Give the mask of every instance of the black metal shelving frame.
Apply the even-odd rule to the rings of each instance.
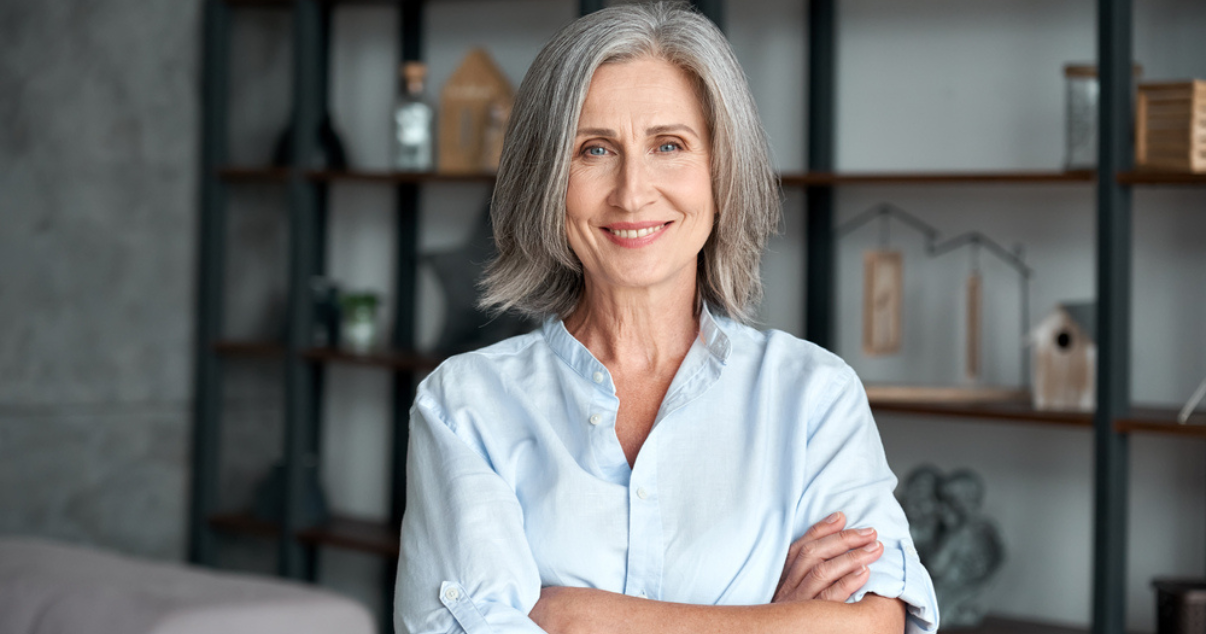
[[[200,215],[193,465],[189,529],[189,560],[211,566],[216,562],[215,529],[277,536],[281,576],[312,581],[317,577],[315,550],[318,545],[354,548],[393,557],[381,585],[387,601],[392,595],[396,561],[395,537],[405,506],[405,464],[408,414],[417,375],[437,360],[414,356],[415,311],[401,308],[415,306],[419,226],[419,193],[422,183],[448,180],[438,176],[312,172],[304,168],[315,151],[313,136],[303,131],[316,129],[326,94],[325,23],[339,0],[204,0]],[[824,346],[834,348],[836,292],[835,187],[882,183],[1095,183],[1097,216],[1098,400],[1095,414],[1071,422],[1093,429],[1095,461],[1092,631],[1096,634],[1120,634],[1124,631],[1129,457],[1128,436],[1133,431],[1175,432],[1163,420],[1132,416],[1130,364],[1132,240],[1131,189],[1134,184],[1206,184],[1206,178],[1177,175],[1145,175],[1132,172],[1131,124],[1132,0],[1097,0],[1097,52],[1100,83],[1099,158],[1096,173],[922,174],[835,174],[837,0],[808,1],[807,175],[783,175],[784,186],[805,188],[807,233],[805,337]],[[393,372],[393,456],[389,524],[380,528],[350,519],[348,533],[333,536],[301,527],[302,456],[317,450],[324,363],[346,361],[337,354],[308,348],[312,319],[309,278],[324,271],[327,185],[342,178],[376,181],[395,187],[397,219],[396,310],[392,357],[362,361]],[[284,366],[286,419],[283,455],[286,487],[284,520],[279,527],[217,512],[222,365],[239,355],[280,358]],[[230,26],[234,7],[276,6],[292,11],[294,31],[292,149],[291,167],[234,171],[227,166]],[[223,341],[222,320],[227,188],[240,179],[283,183],[289,204],[289,286],[287,340],[283,345]],[[421,60],[424,0],[381,1],[398,7],[401,60]],[[695,0],[695,6],[723,27],[724,0]],[[1009,419],[1009,410],[952,409],[950,415]],[[577,0],[581,15],[603,8],[606,0]],[[934,413],[934,408],[882,404],[886,411]],[[1028,422],[1069,423],[1034,412],[1023,413]]]

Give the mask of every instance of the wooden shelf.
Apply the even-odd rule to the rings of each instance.
[[[213,515],[208,518],[209,525],[214,529],[226,532],[246,534],[269,538],[278,538],[281,530],[277,524],[256,518],[249,512],[244,513],[229,513]]]
[[[1115,421],[1115,431],[1122,433],[1135,433],[1168,435],[1193,438],[1206,439],[1206,414],[1198,412],[1190,416],[1186,424],[1179,424],[1177,420],[1178,410],[1166,408],[1134,408],[1129,416]]]
[[[1095,171],[1020,171],[1016,172],[911,172],[889,173],[847,173],[809,172],[801,174],[781,174],[781,181],[784,186],[823,186],[869,184],[898,185],[917,184],[1047,184],[1070,183],[1091,183],[1095,181]]]
[[[326,525],[299,531],[296,536],[299,541],[317,546],[328,546],[360,551],[395,558],[399,556],[399,535],[400,527],[394,527],[386,522],[377,522],[345,517],[334,517]]]
[[[315,362],[330,363],[336,363],[393,368],[399,370],[410,370],[414,371],[431,370],[438,366],[444,359],[443,357],[393,351],[377,351],[365,354],[357,354],[331,348],[312,348],[302,352],[303,357]]]
[[[870,402],[874,412],[910,415],[984,419],[1013,422],[1046,424],[1093,429],[1093,412],[1074,412],[1042,411],[1034,409],[1029,401],[1017,400],[990,402],[970,402],[960,403],[893,400],[882,398],[871,398]],[[1127,416],[1114,421],[1115,432],[1169,435],[1192,438],[1206,439],[1206,414],[1196,412],[1184,426],[1176,422],[1178,411],[1167,407],[1135,406]]]
[[[300,530],[295,535],[298,541],[316,546],[327,546],[354,550],[396,558],[399,554],[399,531],[387,522],[378,522],[334,515],[325,525]],[[275,539],[280,537],[280,526],[276,523],[257,518],[249,512],[212,515],[208,520],[211,527],[221,531]]]
[[[279,343],[224,340],[213,343],[213,351],[221,356],[245,358],[269,358],[276,359],[283,358],[285,353],[285,346]]]
[[[352,182],[397,184],[408,183],[485,183],[492,184],[495,180],[495,175],[490,173],[460,174],[445,174],[430,172],[360,171],[308,171],[305,176],[309,179],[324,182]]]
[[[1153,171],[1131,171],[1118,173],[1116,177],[1119,183],[1134,185],[1180,185],[1184,186],[1201,185],[1206,185],[1206,173],[1188,173]]]
[[[282,183],[288,181],[291,169],[279,167],[223,167],[218,169],[218,177],[224,181],[234,183]]]
[[[1076,628],[1026,620],[990,616],[986,617],[981,626],[976,628],[952,630],[940,629],[940,632],[948,632],[962,634],[1088,634],[1089,630],[1085,628]]]
[[[1045,424],[1092,429],[1092,413],[1078,412],[1043,411],[1034,409],[1029,401],[1015,401],[956,403],[897,401],[875,399],[871,401],[872,408],[878,413],[885,413],[964,418],[973,418],[1026,423]]]

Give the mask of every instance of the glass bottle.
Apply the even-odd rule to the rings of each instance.
[[[434,113],[432,107],[425,101],[423,93],[426,68],[424,64],[417,62],[407,62],[400,68],[401,89],[394,111],[392,151],[393,167],[398,170],[416,172],[429,171],[433,170],[433,127]]]

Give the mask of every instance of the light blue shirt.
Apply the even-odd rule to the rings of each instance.
[[[632,469],[613,430],[620,401],[608,370],[554,318],[535,332],[447,360],[421,383],[411,413],[406,512],[403,520],[394,620],[398,633],[541,633],[528,616],[544,586],[591,587],[669,602],[739,605],[770,603],[792,541],[835,510],[845,512],[849,527],[874,527],[885,549],[854,601],[871,592],[908,603],[907,632],[935,632],[939,616],[932,584],[913,547],[904,513],[893,496],[895,485],[862,385],[847,364],[825,350],[780,331],[761,332],[702,311],[700,333],[675,376]]]

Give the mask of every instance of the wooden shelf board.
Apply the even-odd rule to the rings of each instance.
[[[1116,431],[1120,433],[1134,433],[1168,435],[1193,438],[1206,439],[1206,415],[1199,411],[1191,415],[1186,424],[1178,424],[1177,417],[1179,411],[1171,408],[1139,407],[1133,409],[1129,415],[1116,421],[1114,426]]]
[[[259,519],[248,512],[241,513],[227,513],[212,515],[207,519],[212,528],[226,532],[247,534],[270,538],[278,538],[280,534],[280,527],[275,523]]]
[[[986,419],[1015,422],[1046,424],[1086,428],[1092,428],[1092,414],[1083,412],[1040,411],[1033,408],[1029,401],[971,402],[956,403],[940,402],[897,401],[881,399],[871,400],[872,409],[879,413]]]
[[[1138,171],[1121,172],[1116,175],[1117,181],[1122,184],[1139,185],[1206,185],[1206,173],[1188,173],[1156,171],[1136,170]]]
[[[399,532],[387,522],[378,522],[342,516],[333,516],[330,521],[321,526],[299,530],[296,534],[298,541],[317,546],[329,546],[372,553],[396,558],[399,554]],[[245,534],[274,539],[279,538],[281,530],[277,523],[260,519],[248,512],[215,514],[208,519],[211,528],[225,532]]]
[[[1093,171],[1018,171],[1014,172],[922,172],[878,173],[808,172],[801,174],[781,174],[781,181],[784,186],[823,186],[865,184],[1038,184],[1065,183],[1092,183],[1096,179]]]
[[[967,629],[950,630],[940,629],[940,632],[948,632],[954,634],[1088,634],[1089,630],[1085,628],[1077,628],[1032,621],[1001,617],[989,615],[979,627]]]
[[[235,183],[282,183],[288,181],[291,169],[279,167],[239,167],[227,166],[218,169],[218,177],[225,181]]]
[[[400,370],[430,370],[435,368],[444,360],[442,357],[394,351],[381,351],[364,354],[357,354],[331,348],[312,348],[302,352],[303,357],[312,361],[326,363],[338,363],[384,367],[388,367]]]
[[[428,172],[362,171],[358,170],[348,171],[328,171],[310,171],[306,173],[306,177],[312,180],[327,182],[341,182],[392,183],[437,183],[444,182],[467,183],[493,183],[496,175],[489,173],[459,174],[447,174]]]
[[[385,522],[378,522],[346,517],[333,517],[329,523],[324,526],[301,530],[297,534],[298,541],[318,546],[328,546],[361,551],[395,558],[399,556],[399,530]]]
[[[285,353],[285,346],[279,343],[269,342],[235,341],[231,340],[224,340],[213,343],[214,352],[223,356],[249,358],[282,358]]]

